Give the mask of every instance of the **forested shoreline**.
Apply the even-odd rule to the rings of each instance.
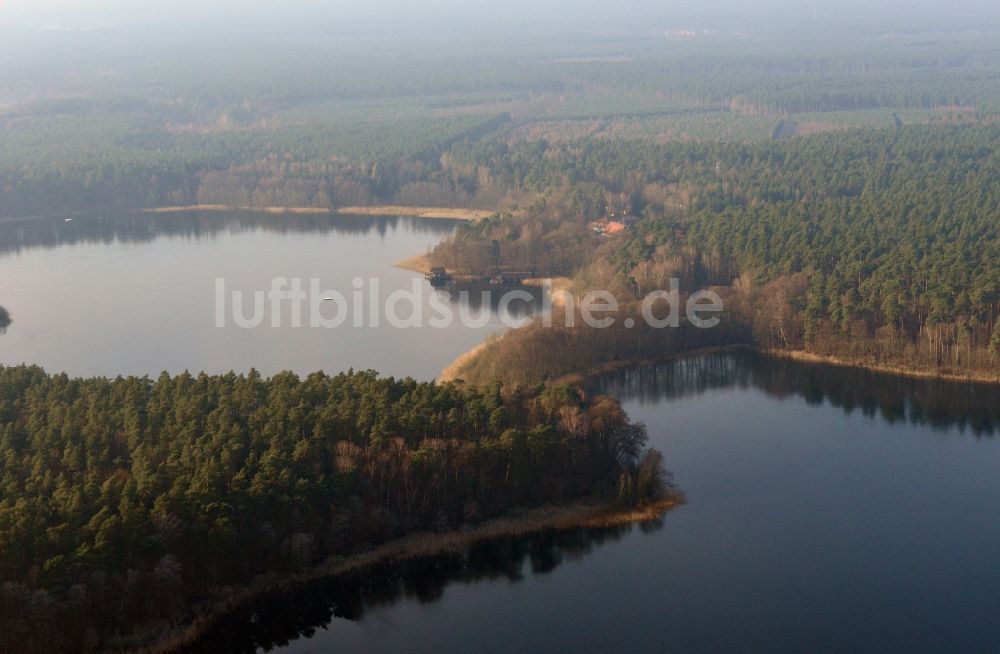
[[[436,249],[433,264],[480,275],[496,267],[576,278],[578,289],[609,288],[627,305],[678,276],[687,292],[711,286],[723,293],[734,332],[748,330],[760,349],[798,350],[872,364],[995,376],[1000,350],[999,124],[997,86],[1000,64],[993,39],[976,33],[896,35],[890,43],[869,34],[788,36],[780,44],[762,35],[712,34],[687,42],[659,38],[558,40],[519,52],[484,44],[484,54],[455,63],[454,52],[431,51],[403,60],[392,53],[361,57],[332,43],[326,60],[319,45],[279,55],[267,65],[251,50],[222,74],[195,75],[204,60],[192,51],[151,76],[129,64],[103,62],[134,90],[124,96],[102,79],[82,98],[62,81],[44,95],[26,94],[0,111],[0,216],[190,205],[331,209],[385,205],[432,206],[497,211],[496,217],[460,227],[456,238]],[[642,218],[633,228],[611,239],[595,234],[590,223],[622,213]],[[12,89],[29,82],[10,70]],[[83,65],[77,85],[95,74]]]
[[[768,144],[772,139],[857,129],[994,124],[1000,108],[1000,64],[992,38],[976,34],[901,37],[891,43],[858,34],[845,43],[828,35],[740,38],[719,34],[688,42],[655,37],[558,39],[520,51],[488,43],[456,65],[455,51],[445,45],[401,59],[394,43],[380,43],[367,56],[336,43],[279,50],[200,44],[180,53],[155,51],[151,61],[112,59],[66,46],[65,57],[83,57],[71,73],[55,69],[46,77],[12,66],[3,72],[5,95],[0,110],[0,217],[48,215],[66,212],[208,204],[253,207],[332,208],[381,204],[508,209],[562,196],[583,218],[597,217],[611,202],[633,199],[632,172],[657,172],[646,183],[669,185],[678,177],[661,166],[632,168],[628,149],[644,150],[656,160],[692,163],[690,172],[713,172],[719,147]]]
[[[200,606],[193,622],[159,634],[149,650],[158,654],[179,651],[254,651],[284,642],[288,635],[299,636],[310,631],[299,612],[300,603],[316,602],[309,591],[317,585],[341,587],[351,597],[365,597],[382,583],[405,583],[419,576],[419,571],[458,565],[465,570],[472,565],[477,550],[495,548],[510,553],[522,540],[560,538],[601,541],[620,537],[637,524],[646,530],[659,527],[665,514],[685,501],[683,493],[670,488],[659,498],[630,507],[617,502],[587,501],[515,511],[511,516],[488,520],[462,529],[443,532],[420,532],[391,541],[370,551],[346,557],[338,557],[303,572],[262,575],[246,586],[224,594],[217,601]],[[314,626],[326,626],[333,612],[347,611],[348,619],[357,619],[343,598],[331,599],[324,616]],[[273,614],[279,611],[294,616],[286,622]],[[253,618],[260,610],[269,612],[264,622]],[[129,649],[129,642],[122,641],[122,649]]]
[[[679,277],[686,291],[713,286],[725,296],[730,319],[752,329],[754,343],[763,349],[799,350],[869,365],[895,366],[923,371],[996,376],[1000,345],[1000,276],[999,191],[998,125],[946,125],[857,130],[770,143],[696,143],[661,145],[647,142],[585,140],[569,143],[504,143],[492,138],[456,144],[443,159],[452,169],[439,197],[428,187],[427,204],[443,205],[455,184],[509,208],[486,220],[460,226],[456,238],[436,248],[432,263],[479,275],[496,267],[581,278],[580,290],[600,287],[614,290],[625,305]],[[624,235],[608,238],[595,234],[588,223],[610,212],[631,212],[642,219]]]
[[[186,236],[226,228],[203,216],[147,215],[70,234],[71,222],[31,220],[31,216],[196,206],[300,209],[265,229],[330,230],[307,214],[353,207],[432,207],[470,210],[475,217],[427,256],[431,265],[481,276],[502,269],[565,277],[577,298],[594,289],[611,291],[621,307],[612,329],[567,326],[558,309],[553,327],[534,324],[489,341],[444,384],[382,378],[372,371],[310,376],[242,374],[78,379],[28,366],[0,368],[0,651],[95,651],[114,643],[146,644],[195,622],[200,608],[220,605],[263,575],[292,579],[379,550],[415,533],[453,534],[526,509],[585,501],[633,510],[668,490],[658,451],[645,449],[645,433],[612,398],[590,396],[565,375],[728,346],[797,353],[904,371],[1000,379],[1000,60],[993,36],[976,33],[836,37],[816,33],[786,41],[725,31],[691,37],[565,37],[520,51],[477,42],[476,56],[386,44],[360,55],[349,40],[323,48],[171,47],[142,62],[98,55],[62,70],[81,50],[66,48],[54,69],[0,66],[0,218],[15,223],[4,253],[46,243],[143,242],[155,232]],[[722,296],[726,312],[717,328],[652,329],[641,317],[641,300],[678,278],[683,298],[707,288]],[[628,214],[630,226],[613,235],[594,225]],[[0,335],[13,323],[0,306]]]
[[[660,147],[643,143],[605,147],[628,161],[628,175],[620,179],[624,207],[643,216],[633,228],[612,238],[598,236],[568,217],[576,212],[554,203],[460,228],[455,238],[437,247],[431,261],[456,269],[488,269],[496,257],[515,268],[574,277],[577,297],[592,289],[610,290],[626,308],[677,278],[685,292],[711,287],[724,299],[729,334],[720,334],[716,346],[738,333],[737,341],[766,350],[802,351],[860,364],[960,376],[1000,378],[1000,158],[995,154],[1000,132],[995,125],[855,131],[763,145]],[[526,336],[514,334],[494,351],[508,363],[486,366],[497,373],[505,368],[520,373],[531,367],[572,372],[554,361],[571,356],[555,342],[525,360],[510,361]],[[629,348],[610,347],[610,334],[579,335],[579,346],[590,339],[596,359],[635,358],[644,335],[620,335]],[[577,160],[577,170],[589,170],[606,180],[610,169],[596,165],[599,146],[589,145],[596,159]],[[679,338],[664,335],[645,349],[653,357]],[[555,170],[570,163],[549,152],[545,159]]]
[[[147,378],[73,379],[31,367],[0,368],[0,485],[0,564],[3,644],[7,652],[90,651],[139,628],[153,632],[191,620],[193,602],[260,574],[303,571],[333,556],[350,556],[417,530],[450,530],[525,507],[590,498],[617,498],[625,508],[658,496],[665,487],[660,455],[644,451],[643,426],[632,424],[613,398],[586,398],[574,387],[529,389],[497,385],[481,389],[381,378],[369,371],[299,378],[287,373],[265,380],[255,373]]]

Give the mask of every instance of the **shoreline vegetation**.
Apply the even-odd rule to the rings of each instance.
[[[455,382],[461,379],[462,372],[468,365],[472,363],[487,350],[491,339],[487,339],[457,357],[447,366],[444,369],[437,379],[437,383],[444,383]]]
[[[394,557],[423,556],[514,533],[642,522],[684,500],[653,491],[663,461],[644,436],[613,397],[593,396],[574,380],[626,368],[739,348],[805,362],[879,371],[898,376],[1000,383],[1000,86],[1000,61],[980,15],[966,17],[942,37],[939,16],[914,16],[900,46],[885,47],[884,22],[784,39],[711,37],[694,51],[675,38],[647,37],[607,24],[598,37],[544,37],[533,48],[510,48],[502,29],[475,46],[411,56],[413,43],[390,32],[372,39],[376,56],[277,56],[252,38],[225,49],[191,46],[163,65],[146,39],[127,45],[108,85],[106,48],[47,48],[64,74],[38,76],[34,66],[11,66],[11,91],[0,114],[5,149],[0,173],[0,225],[43,217],[45,238],[72,231],[72,217],[116,212],[213,223],[214,213],[274,214],[274,223],[335,222],[333,214],[452,220],[455,236],[432,252],[395,263],[422,274],[437,266],[482,277],[494,271],[572,276],[574,296],[605,289],[624,307],[612,329],[528,326],[488,338],[441,371],[448,385],[379,378],[375,371],[311,376],[245,374],[73,379],[30,366],[0,369],[0,646],[26,652],[142,648],[168,652],[190,645],[215,617],[268,591],[324,574],[346,574]],[[726,317],[716,329],[655,329],[639,321],[641,301],[676,278],[686,294],[712,287],[725,297]]]
[[[760,348],[745,344],[734,344],[695,348],[665,355],[611,360],[585,370],[568,370],[548,383],[555,385],[578,383],[605,374],[630,368],[667,363],[678,360],[728,352],[749,351],[777,359],[786,359],[808,364],[833,366],[893,375],[899,377],[961,383],[1000,385],[1000,376],[970,372],[963,374],[948,370],[929,370],[896,365],[875,363],[861,359],[847,359],[800,350],[791,351],[772,348]],[[455,358],[442,372],[437,380],[438,384],[465,381],[463,375],[476,364],[478,359],[486,354],[493,341],[485,341]]]
[[[490,210],[482,210],[463,208],[431,207],[424,207],[401,205],[383,205],[381,206],[365,206],[343,207],[336,209],[335,213],[342,214],[376,216],[393,216],[398,215],[432,219],[461,220],[470,222],[484,219],[493,216],[497,212]]]
[[[863,359],[850,359],[798,350],[783,350],[775,348],[762,348],[747,344],[735,343],[734,344],[703,347],[662,355],[611,360],[585,369],[567,370],[547,382],[554,385],[579,383],[608,373],[630,368],[667,363],[681,359],[694,358],[717,353],[749,351],[777,359],[786,359],[808,364],[840,367],[886,374],[906,378],[933,380],[957,383],[968,383],[1000,385],[1000,375],[991,375],[974,372],[960,373],[947,369],[933,370],[867,361]],[[485,341],[458,356],[444,368],[437,379],[437,383],[468,382],[466,375],[480,363],[480,359],[488,354],[491,346],[505,337],[508,332]]]
[[[415,533],[384,544],[370,551],[331,560],[303,573],[284,575],[262,575],[237,591],[226,589],[227,597],[215,598],[197,609],[199,617],[192,623],[179,630],[170,633],[150,645],[128,642],[111,644],[121,651],[154,654],[168,654],[193,645],[221,618],[238,608],[283,589],[321,579],[327,579],[361,571],[381,563],[397,563],[409,560],[463,552],[480,543],[547,532],[562,532],[580,529],[601,530],[654,522],[661,519],[668,511],[685,503],[683,494],[674,490],[660,498],[635,506],[623,506],[611,501],[584,501],[517,511],[508,516],[489,520],[474,527],[440,533],[426,532]]]
[[[946,368],[936,370],[867,361],[862,358],[853,359],[815,353],[803,350],[785,350],[773,349],[757,349],[758,352],[776,358],[783,358],[806,363],[860,369],[903,377],[954,382],[963,382],[1000,385],[1000,375],[992,375],[974,371],[962,373]]]
[[[298,577],[328,562],[356,567],[379,558],[427,553],[431,544],[457,547],[469,540],[545,529],[611,525],[651,518],[679,499],[657,450],[648,448],[645,427],[630,421],[617,401],[571,386],[527,389],[512,385],[477,387],[381,377],[373,371],[300,376],[283,372],[266,379],[257,373],[114,378],[71,378],[32,366],[0,367],[0,381],[7,403],[0,429],[5,436],[3,457],[18,464],[3,470],[6,509],[0,511],[1,631],[24,652],[47,652],[85,643],[83,650],[142,648],[205,614],[205,601],[226,608],[225,600],[269,587],[264,582]]]
[[[586,369],[568,370],[546,383],[557,386],[567,384],[575,385],[602,375],[630,368],[667,363],[678,360],[728,352],[757,351],[753,347],[743,344],[711,346],[685,350],[663,355],[611,360]],[[483,356],[493,342],[503,337],[502,335],[482,343],[460,355],[445,368],[437,379],[437,383],[453,383],[466,380],[462,377],[469,367],[475,365],[477,357]]]
[[[401,260],[394,262],[392,265],[397,268],[417,272],[423,274],[428,274],[432,267],[429,257],[426,253],[422,255],[417,255]]]
[[[195,212],[249,212],[273,214],[320,215],[328,214],[376,216],[405,216],[432,219],[474,221],[483,219],[496,214],[492,211],[461,208],[433,207],[425,207],[397,205],[359,206],[332,208],[314,207],[286,207],[280,206],[258,207],[221,204],[198,204],[157,207],[143,209],[142,213],[153,213],[157,214]]]
[[[939,363],[935,366],[897,362],[883,358],[872,352],[840,355],[769,345],[762,339],[752,320],[740,314],[748,312],[748,298],[735,297],[731,290],[716,287],[738,310],[727,312],[718,328],[727,331],[721,339],[693,339],[683,334],[674,339],[652,338],[634,347],[621,347],[622,340],[612,334],[619,326],[587,336],[580,327],[570,328],[557,322],[548,329],[539,328],[537,319],[520,328],[494,335],[453,359],[442,371],[437,380],[441,383],[459,381],[479,385],[501,379],[518,383],[572,383],[625,368],[669,362],[678,359],[728,351],[749,350],[768,356],[815,364],[859,369],[904,377],[963,383],[1000,384],[1000,374],[973,368],[964,370]],[[557,310],[563,308],[564,293],[583,295],[592,287],[585,269],[575,277],[555,277],[551,279],[552,309]],[[525,378],[512,350],[525,350],[533,366],[542,358],[550,363],[539,378]],[[438,262],[441,255],[436,251],[398,263],[401,267],[418,264],[428,268]],[[615,293],[623,312],[638,325],[641,318],[619,287]],[[601,356],[620,348],[628,354],[601,360]],[[635,341],[640,338],[642,330],[635,329],[628,340]],[[527,280],[525,284],[542,285],[546,279]],[[681,329],[664,331],[693,332],[682,324]],[[562,312],[557,311],[553,317],[558,319]]]
[[[398,216],[470,222],[475,222],[495,215],[496,211],[464,208],[432,207],[399,205],[358,206],[334,208],[315,207],[275,206],[260,207],[205,203],[207,204],[174,205],[129,209],[114,208],[56,212],[41,214],[19,216],[15,215],[0,216],[0,224],[13,223],[36,220],[85,217],[109,213],[121,214],[126,213],[164,214],[196,212],[215,213],[237,212],[258,213],[277,215],[347,215],[372,216]]]

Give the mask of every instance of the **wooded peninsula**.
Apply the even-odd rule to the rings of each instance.
[[[588,499],[618,502],[625,509],[661,499],[668,489],[659,452],[644,449],[645,434],[610,397],[586,397],[570,386],[527,389],[498,385],[482,389],[382,378],[372,372],[262,378],[258,374],[76,380],[30,367],[0,368],[0,576],[0,633],[7,649],[36,652],[105,646],[114,635],[136,644],[199,612],[199,602],[225,600],[227,586],[244,583],[261,573],[300,572],[331,558],[357,554],[415,531],[447,531],[508,513],[511,509]]]
[[[538,322],[492,339],[450,368],[446,383],[387,378],[371,370],[309,375],[197,374],[82,379],[28,365],[0,369],[0,652],[94,651],[148,647],[243,593],[264,575],[293,578],[395,547],[394,543],[483,529],[520,512],[569,505],[585,526],[593,506],[625,516],[678,503],[658,453],[614,398],[587,394],[578,376],[614,366],[733,346],[922,374],[1000,381],[1000,53],[988,31],[940,31],[936,22],[906,31],[828,31],[814,25],[794,33],[722,30],[561,36],[516,43],[479,34],[474,44],[401,45],[396,38],[371,38],[362,53],[350,37],[271,48],[255,43],[144,43],[144,59],[78,48],[79,34],[46,46],[32,66],[0,66],[0,218],[16,221],[17,241],[2,248],[52,241],[55,227],[35,218],[121,210],[168,223],[174,210],[260,210],[303,223],[326,213],[415,214],[463,221],[419,265],[488,278],[505,270],[559,278],[574,295],[606,289],[619,301],[618,320],[608,330]],[[641,319],[641,301],[678,278],[683,296],[708,288],[721,296],[726,310],[718,327],[655,329]],[[19,325],[0,306],[0,334]]]

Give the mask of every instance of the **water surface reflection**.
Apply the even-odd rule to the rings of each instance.
[[[512,324],[498,316],[498,297],[483,301],[478,293],[450,297],[453,319],[442,324],[430,322],[438,313],[433,301],[439,298],[420,273],[394,267],[394,262],[422,254],[453,233],[457,221],[393,217],[235,213],[119,214],[0,223],[0,301],[17,320],[0,343],[0,364],[33,363],[52,371],[84,376],[129,374],[157,376],[161,371],[245,372],[254,367],[267,376],[286,369],[304,375],[320,369],[333,374],[349,368],[377,370],[384,375],[435,378],[454,358]],[[314,310],[311,296],[299,306],[302,321],[296,326],[291,301],[280,302],[278,322],[267,299],[257,302],[279,279],[296,280],[308,292],[314,279],[322,296],[348,298],[344,312],[327,303]],[[509,307],[515,319],[535,313],[541,306],[541,294],[536,291],[528,301],[516,301]],[[393,315],[417,327],[400,328],[392,326],[387,302],[398,291],[414,299],[395,303]],[[364,287],[362,311],[354,311],[358,279]],[[243,317],[260,315],[260,321],[235,323],[235,302]],[[328,318],[325,326],[311,320],[317,312]],[[345,315],[343,322],[329,321],[331,315]],[[220,279],[226,292],[218,293]]]
[[[232,613],[218,623],[188,651],[205,653],[270,651],[300,638],[310,638],[337,618],[354,622],[363,620],[369,613],[407,600],[424,606],[440,601],[449,585],[499,581],[516,584],[526,578],[549,574],[565,562],[583,558],[598,547],[619,541],[632,527],[557,531],[480,543],[465,552],[417,558],[401,562],[379,564],[365,570],[334,578],[321,579],[291,587],[269,595]],[[637,527],[647,534],[662,528],[662,520]]]
[[[419,220],[397,216],[363,216],[332,214],[268,214],[248,212],[183,212],[179,213],[118,213],[85,215],[68,220],[60,217],[0,221],[0,254],[35,249],[50,249],[66,245],[87,245],[138,244],[147,243],[161,237],[197,240],[216,237],[223,234],[237,234],[258,231],[287,235],[292,234],[342,235],[355,236],[375,235],[383,238],[403,226],[411,233],[437,236],[450,234],[459,221],[448,220]]]
[[[954,428],[981,436],[992,436],[1000,420],[1000,385],[994,385],[898,376],[855,368],[811,364],[748,352],[713,354],[664,364],[640,366],[603,375],[591,382],[590,387],[615,396],[655,405],[725,389],[756,389],[775,399],[797,397],[816,407],[826,404],[843,409],[848,414],[857,411],[870,418],[876,418],[888,424],[905,423],[928,426],[943,430]]]
[[[507,652],[533,651],[832,652],[995,651],[1000,638],[1000,522],[994,519],[1000,500],[1000,441],[990,437],[997,427],[998,389],[989,386],[911,379],[736,353],[722,354],[617,372],[596,380],[591,390],[619,396],[630,415],[648,426],[651,444],[662,450],[687,503],[668,514],[655,534],[627,533],[536,573],[512,552],[513,567],[504,565],[502,547],[492,575],[443,575],[428,594],[436,601],[422,604],[419,583],[396,579],[397,590],[357,611],[319,613],[314,623],[329,619],[330,625],[280,648],[289,654],[320,651]]]

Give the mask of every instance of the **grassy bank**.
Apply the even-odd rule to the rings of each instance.
[[[196,610],[197,620],[159,638],[151,645],[134,641],[114,643],[110,650],[164,654],[181,650],[192,645],[221,617],[237,608],[281,589],[319,579],[360,572],[374,565],[462,552],[479,543],[505,538],[520,537],[542,532],[584,529],[609,529],[659,520],[669,510],[683,503],[683,494],[673,492],[662,498],[634,507],[624,507],[609,501],[585,501],[562,506],[552,506],[520,511],[508,517],[488,521],[469,529],[439,533],[418,533],[392,541],[367,552],[344,558],[338,558],[303,573],[281,576],[265,575],[238,589],[228,589]]]
[[[438,383],[446,383],[456,381],[462,378],[463,371],[467,370],[469,366],[473,365],[478,357],[482,356],[490,344],[489,339],[460,355],[446,367],[438,378]]]
[[[740,344],[706,347],[660,355],[612,360],[584,369],[568,370],[549,382],[554,385],[577,384],[586,379],[633,367],[662,364],[683,359],[718,353],[743,351],[753,348]],[[475,368],[478,358],[484,356],[492,342],[486,341],[459,356],[443,370],[438,379],[439,384],[464,379],[463,375]]]

